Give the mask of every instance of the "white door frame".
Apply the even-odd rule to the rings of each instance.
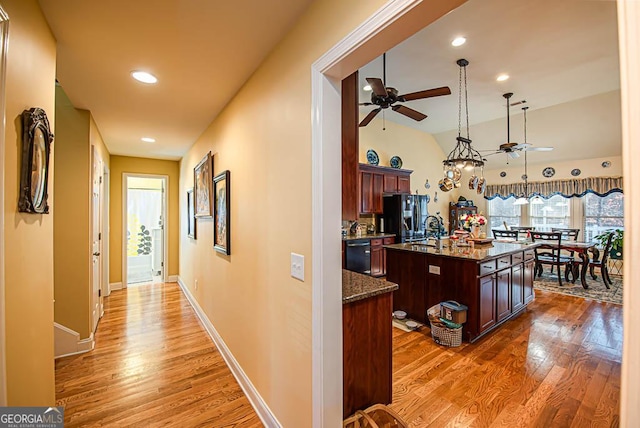
[[[110,250],[109,246],[110,226],[109,216],[110,204],[110,171],[105,162],[103,170],[102,207],[102,222],[101,226],[103,255],[102,260],[102,274],[101,289],[103,298],[109,296],[111,291],[109,284],[109,268]],[[104,305],[102,305],[101,312],[102,310],[101,317],[104,313]]]
[[[8,46],[9,24],[9,18],[0,5],[0,228],[2,228],[0,243],[0,406],[7,406],[6,387],[6,363],[5,340],[5,274],[4,265],[5,261],[4,250],[4,188],[5,184],[4,179],[5,173],[4,169],[5,155],[5,118],[6,114],[5,109],[6,56]]]
[[[128,191],[128,180],[130,177],[149,178],[162,179],[164,182],[164,187],[162,208],[163,224],[163,258],[162,281],[165,282],[167,277],[168,263],[168,228],[169,222],[168,211],[169,175],[164,175],[133,173],[123,173],[122,188],[122,207],[123,205],[122,215],[122,288],[127,288],[128,284],[127,271],[127,253],[128,207],[127,195]]]
[[[314,428],[337,426],[342,422],[342,351],[341,288],[334,285],[341,284],[338,225],[341,220],[341,176],[339,167],[341,163],[340,80],[404,39],[414,31],[409,24],[421,19],[417,16],[422,12],[429,16],[429,8],[439,7],[435,3],[418,0],[391,0],[313,64],[311,72],[312,90],[312,303],[312,419]],[[640,213],[640,171],[633,175],[633,159],[640,159],[640,145],[633,146],[631,142],[640,140],[640,124],[636,121],[640,114],[640,83],[637,79],[640,74],[640,2],[633,0],[618,0],[622,86],[623,158],[625,175],[625,230],[629,233],[640,228],[640,219],[630,215],[633,204]],[[621,397],[621,426],[629,426],[640,417],[640,341],[633,342],[629,339],[640,336],[640,311],[625,310],[624,315],[624,342]],[[640,289],[631,286],[632,273],[640,278],[640,264],[624,263],[624,304],[627,308],[640,307]],[[628,239],[630,245],[625,245],[625,259],[640,252],[640,241]],[[389,43],[395,36],[396,42]],[[372,47],[372,41],[378,45]]]

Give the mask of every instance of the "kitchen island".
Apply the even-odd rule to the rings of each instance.
[[[392,308],[393,292],[398,289],[398,285],[384,280],[350,271],[342,270],[343,301],[343,415],[345,419],[357,410],[366,408],[375,403],[389,404],[392,399],[392,367],[391,363],[392,349]]]
[[[534,257],[534,249],[538,244],[528,244],[497,242],[471,247],[444,248],[440,249],[428,246],[424,243],[407,243],[384,246],[387,250],[387,279],[399,285],[393,296],[394,310],[404,310],[410,318],[428,323],[426,312],[428,308],[446,300],[453,300],[468,306],[467,321],[463,326],[463,339],[473,342],[524,310],[535,297],[533,289]]]

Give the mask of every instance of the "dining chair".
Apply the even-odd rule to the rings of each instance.
[[[543,271],[543,265],[545,264],[553,266],[557,266],[557,273],[559,285],[562,286],[561,267],[565,266],[565,281],[569,282],[569,273],[574,274],[574,258],[561,255],[560,252],[561,248],[562,232],[543,232],[531,231],[531,237],[533,242],[542,243],[543,245],[534,249],[535,257],[534,277],[537,272],[539,278]]]
[[[517,231],[526,238],[527,234],[528,233],[536,229],[532,226],[512,226],[511,225],[510,230],[514,230]]]
[[[610,233],[608,237],[605,245],[603,251],[603,255],[601,260],[595,259],[590,259],[589,264],[589,269],[591,277],[595,280],[597,279],[594,270],[596,267],[600,268],[601,275],[605,286],[608,290],[613,283],[609,276],[608,268],[607,266],[609,254],[612,247],[612,243],[613,233]]]
[[[492,228],[492,232],[495,239],[503,238],[515,240],[518,240],[518,231],[513,230],[493,229]]]
[[[558,232],[562,233],[562,239],[565,241],[577,241],[581,229],[569,228],[552,228],[551,231],[554,232]],[[573,257],[574,255],[574,251],[561,250],[562,255]],[[552,269],[553,272],[553,266]]]

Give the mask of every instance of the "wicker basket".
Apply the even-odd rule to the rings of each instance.
[[[437,344],[450,347],[456,347],[461,345],[462,341],[462,327],[456,328],[450,328],[439,321],[440,311],[440,303],[431,307],[427,311],[427,315],[429,320],[433,339]]]
[[[374,404],[363,411],[359,410],[353,415],[343,421],[343,428],[408,428],[407,424],[403,421],[397,413],[388,407],[381,404]]]

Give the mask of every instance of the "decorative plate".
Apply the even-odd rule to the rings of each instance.
[[[555,169],[552,167],[547,167],[543,169],[542,174],[544,177],[548,178],[552,177],[555,173]]]
[[[377,153],[373,149],[369,149],[367,152],[366,157],[367,155],[367,162],[372,165],[378,165],[379,163],[379,158]]]
[[[576,168],[571,171],[571,175],[574,176],[579,176],[581,174],[581,170]]]
[[[607,168],[610,167],[611,163],[610,161],[603,161],[605,162],[601,162],[603,163],[601,164],[603,168]]]
[[[501,171],[503,172],[500,172],[500,177],[504,177],[502,178],[506,177],[507,173],[505,171]]]
[[[401,168],[403,164],[402,159],[398,156],[394,156],[390,158],[390,166],[393,168]]]

